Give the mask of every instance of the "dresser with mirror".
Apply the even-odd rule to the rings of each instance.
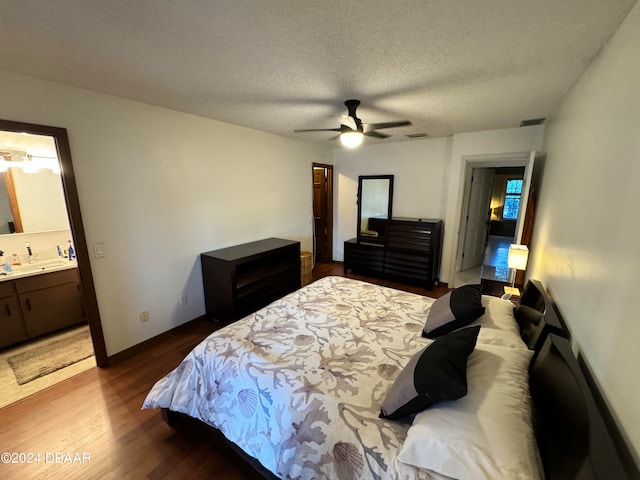
[[[358,203],[357,236],[344,242],[344,273],[350,271],[420,285],[430,289],[438,282],[441,257],[443,230],[443,222],[438,219],[393,217],[393,201],[394,175],[358,176]]]

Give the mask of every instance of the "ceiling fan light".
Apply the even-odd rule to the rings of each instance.
[[[348,148],[353,148],[358,146],[362,144],[363,140],[363,136],[362,132],[354,131],[349,131],[341,133],[340,138],[342,145]]]

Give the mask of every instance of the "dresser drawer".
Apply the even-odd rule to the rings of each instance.
[[[384,271],[385,251],[383,245],[375,245],[364,243],[358,243],[352,240],[345,242],[345,268],[358,272],[374,273],[381,273]]]

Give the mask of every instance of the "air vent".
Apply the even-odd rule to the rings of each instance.
[[[429,135],[425,132],[422,133],[408,134],[405,136],[412,139],[417,138],[422,138],[429,137]]]
[[[546,119],[547,118],[542,118],[530,119],[521,121],[520,126],[521,127],[540,125],[544,123]]]

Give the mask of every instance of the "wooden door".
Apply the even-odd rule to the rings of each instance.
[[[333,194],[332,189],[333,171],[333,167],[329,165],[323,165],[313,164],[313,200],[314,232],[315,262],[328,263],[332,261],[332,222],[333,205],[332,200]]]

